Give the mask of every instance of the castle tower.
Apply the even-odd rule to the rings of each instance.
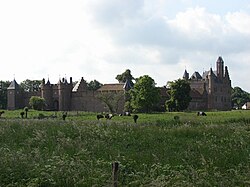
[[[217,67],[217,77],[221,80],[224,76],[224,62],[222,58],[223,57],[219,57],[216,63]]]
[[[54,109],[53,96],[53,90],[52,86],[54,85],[50,84],[50,83],[49,79],[45,85],[45,79],[42,80],[41,89],[41,96],[45,99],[46,105],[46,109],[49,110],[54,110],[55,108]]]
[[[211,67],[208,74],[208,109],[213,109],[214,105],[214,85],[216,77],[216,76],[213,71]]]
[[[7,109],[9,110],[13,110],[23,108],[24,106],[22,98],[22,93],[19,85],[16,81],[15,78],[11,83],[7,89],[8,106]]]
[[[72,78],[70,78],[70,82],[69,84],[65,78],[61,79],[63,80],[59,80],[58,86],[59,98],[59,110],[62,111],[67,111],[71,109],[71,99],[72,91],[73,87]]]

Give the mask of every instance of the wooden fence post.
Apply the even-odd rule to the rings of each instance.
[[[117,162],[113,162],[112,165],[112,178],[113,182],[112,180],[113,186],[113,187],[117,187],[118,185],[118,175],[119,163]]]

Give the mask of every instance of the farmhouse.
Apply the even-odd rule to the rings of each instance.
[[[96,91],[88,90],[86,81],[82,78],[74,87],[72,79],[71,77],[69,81],[65,78],[61,78],[57,84],[51,84],[49,80],[43,79],[39,91],[35,92],[22,92],[19,85],[14,79],[8,88],[8,109],[11,110],[27,107],[31,96],[39,96],[44,98],[46,102],[46,110],[76,111],[108,112],[107,103],[105,105],[105,96],[113,102],[115,112],[122,113],[124,108],[126,92],[133,89],[128,80],[124,83],[105,84]],[[189,81],[192,89],[190,94],[192,98],[188,110],[231,110],[231,81],[229,75],[227,65],[224,69],[224,61],[220,56],[216,62],[217,68],[214,72],[211,67],[209,71],[204,71],[202,77],[198,72],[194,72],[190,78],[189,73],[185,70],[183,77],[183,79]],[[165,101],[169,98],[166,87],[160,87],[161,98],[157,108],[160,112],[164,110]]]

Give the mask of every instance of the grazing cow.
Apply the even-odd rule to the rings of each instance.
[[[197,116],[207,116],[205,112],[201,111],[197,113]]]
[[[124,116],[131,116],[131,113],[129,112],[124,112]]]
[[[110,120],[111,118],[112,120],[113,114],[107,114],[106,113],[105,118]]]
[[[120,116],[131,116],[131,113],[129,112],[124,112],[120,114],[118,115]]]
[[[67,112],[64,112],[62,116],[62,119],[65,120],[67,116]]]
[[[139,116],[137,115],[133,115],[134,122],[137,123],[137,120]]]
[[[4,112],[5,111],[3,111],[0,112],[0,118],[1,116]]]
[[[99,114],[96,116],[98,120],[102,118],[103,118],[105,117],[101,114]]]

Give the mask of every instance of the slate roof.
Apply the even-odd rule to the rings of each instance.
[[[124,88],[124,83],[119,83],[115,84],[105,84],[100,88],[96,91],[123,91],[124,90],[123,86]]]
[[[196,80],[201,79],[202,79],[201,75],[197,72],[194,72],[192,76],[191,75],[191,79],[198,79]]]
[[[78,81],[76,85],[74,87],[72,91],[75,92],[76,92],[80,89],[83,90],[87,90],[87,84],[85,80],[84,81],[83,76],[80,81]]]
[[[8,88],[7,87],[8,91],[10,89],[19,89],[19,85],[16,81],[15,78],[10,84]]]
[[[189,74],[185,69],[183,76],[184,79],[189,79]]]
[[[123,90],[124,88],[127,92],[128,91],[133,88],[132,87],[132,86],[129,80],[126,80],[125,85],[124,83]]]

